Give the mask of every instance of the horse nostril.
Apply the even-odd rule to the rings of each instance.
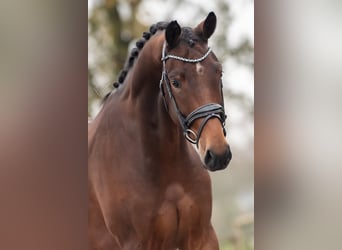
[[[205,155],[204,162],[206,166],[209,170],[214,171],[226,168],[232,158],[232,154],[230,149],[229,146],[224,150],[224,152],[220,154],[216,154],[212,151],[211,150],[207,150]]]
[[[227,148],[226,155],[225,153],[226,157],[226,164],[227,164],[231,161],[232,157],[232,153],[229,146]]]
[[[210,163],[212,163],[214,161],[215,155],[209,150],[207,150],[204,161],[206,165],[210,165]]]

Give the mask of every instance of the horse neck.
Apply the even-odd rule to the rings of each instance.
[[[151,38],[145,45],[135,63],[129,78],[125,84],[127,83],[127,90],[129,97],[129,101],[134,105],[131,105],[134,109],[136,116],[137,122],[140,123],[140,132],[141,138],[145,146],[153,148],[161,142],[164,148],[168,146],[173,147],[171,151],[173,155],[175,151],[181,149],[184,145],[180,125],[173,122],[170,117],[164,105],[164,101],[160,92],[159,84],[162,72],[162,61],[161,63],[162,48],[164,41],[164,33]]]
[[[127,86],[126,90],[129,91],[130,101],[134,103],[139,103],[138,107],[143,109],[147,108],[151,110],[154,106],[150,105],[156,101],[159,95],[159,81],[161,77],[162,69],[161,55],[163,39],[163,36],[157,34],[156,37],[153,37],[148,41],[140,52],[138,58],[137,58],[126,82]],[[146,105],[147,107],[143,107]]]

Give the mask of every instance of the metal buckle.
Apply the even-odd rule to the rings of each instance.
[[[190,129],[186,129],[184,133],[187,140],[193,144],[197,144],[198,138],[197,134],[192,130]],[[193,137],[195,138],[192,138]]]

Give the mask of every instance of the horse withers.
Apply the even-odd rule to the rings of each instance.
[[[101,111],[89,125],[88,144],[89,211],[88,232],[90,249],[165,250],[179,249],[184,250],[219,250],[217,238],[211,223],[212,197],[210,177],[207,170],[214,171],[226,168],[232,156],[229,146],[226,141],[224,125],[226,117],[223,100],[222,87],[222,67],[215,55],[208,46],[208,40],[212,35],[216,27],[216,16],[212,11],[196,28],[180,27],[177,21],[159,23],[152,25],[149,32],[145,32],[132,51],[114,86],[117,89],[106,96]]]

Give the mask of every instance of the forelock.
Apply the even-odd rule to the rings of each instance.
[[[195,43],[201,42],[203,40],[197,35],[196,35],[192,28],[188,27],[184,27],[183,26],[182,31],[180,38],[180,41],[185,43],[192,47],[196,44]]]

